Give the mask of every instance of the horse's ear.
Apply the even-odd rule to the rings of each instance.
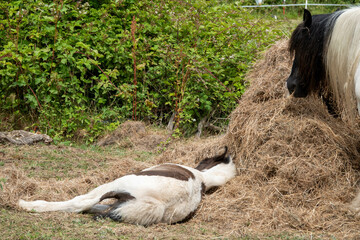
[[[312,22],[312,17],[310,11],[309,11],[306,9],[304,9],[303,22],[304,20],[304,26],[308,28],[311,26]]]

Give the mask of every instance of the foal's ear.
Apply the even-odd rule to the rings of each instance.
[[[312,16],[310,12],[311,11],[309,11],[306,9],[304,9],[303,22],[304,20],[304,26],[308,28],[311,26],[312,22]]]

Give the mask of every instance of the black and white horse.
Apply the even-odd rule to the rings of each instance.
[[[360,7],[356,7],[338,11],[331,14],[312,15],[308,10],[304,10],[303,22],[299,24],[292,34],[289,45],[289,49],[294,58],[291,74],[287,80],[287,87],[290,93],[295,97],[305,97],[311,93],[317,93],[321,95],[325,101],[337,109],[337,112],[351,118],[355,117],[360,110]]]
[[[191,217],[197,208],[202,198],[203,193],[214,187],[220,186],[236,176],[236,168],[231,157],[227,152],[226,146],[223,154],[210,158],[205,159],[195,168],[170,163],[154,166],[137,173],[126,175],[112,182],[102,185],[83,195],[78,196],[70,200],[61,202],[49,202],[40,200],[34,201],[29,201],[19,200],[19,206],[29,211],[34,210],[38,212],[56,211],[77,212],[86,212],[95,214],[96,217],[109,217],[114,220],[143,225],[148,225],[161,222],[170,223],[168,224],[184,221]],[[110,198],[117,199],[113,204],[98,204],[103,200]]]

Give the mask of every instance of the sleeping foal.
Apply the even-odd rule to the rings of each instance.
[[[196,168],[170,163],[154,166],[137,173],[126,175],[111,182],[98,187],[86,194],[78,196],[70,200],[61,202],[49,202],[41,200],[33,201],[29,201],[19,200],[19,206],[29,211],[34,210],[38,212],[54,211],[81,212],[93,213],[97,217],[108,217],[114,220],[119,221],[147,226],[151,224],[162,222],[170,224],[180,222],[189,219],[197,208],[201,200],[203,193],[214,187],[221,186],[236,175],[236,168],[231,157],[227,152],[227,146],[223,154],[211,158],[207,158],[200,162]],[[98,203],[109,198],[116,199],[115,203],[107,205]]]

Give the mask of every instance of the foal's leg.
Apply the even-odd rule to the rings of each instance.
[[[137,199],[131,200],[121,205],[117,208],[113,208],[106,216],[114,220],[119,221],[147,226],[152,224],[161,222],[163,218],[165,210],[165,206],[164,203],[152,197],[142,197],[141,199]]]

